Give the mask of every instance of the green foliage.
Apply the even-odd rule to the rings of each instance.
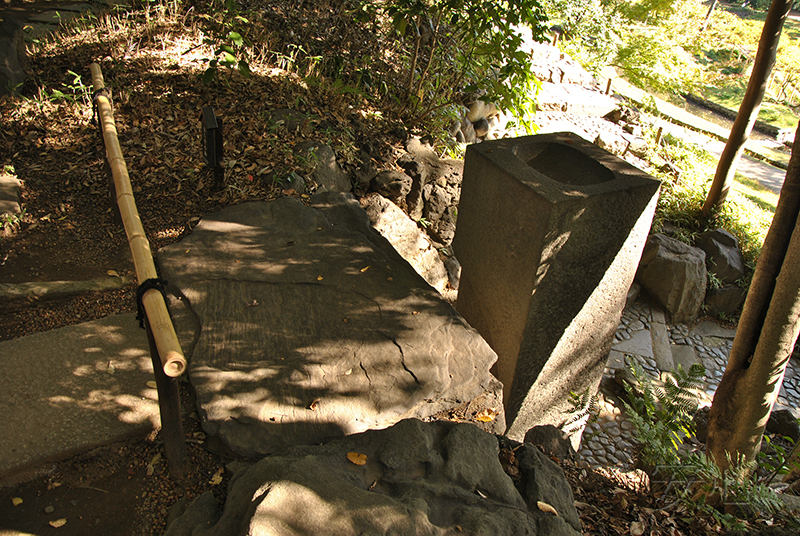
[[[2,232],[0,232],[0,237],[11,234],[18,229],[25,218],[26,210],[23,206],[19,213],[5,213],[0,216],[0,224],[2,227]]]
[[[707,272],[708,280],[708,287],[712,289],[718,289],[723,288],[724,284],[720,278],[712,271]]]
[[[199,17],[207,22],[207,36],[204,40],[204,44],[214,46],[214,56],[206,59],[208,65],[207,69],[202,73],[201,78],[205,83],[209,83],[218,78],[220,68],[226,69],[230,75],[235,70],[245,77],[249,77],[251,73],[246,51],[250,44],[246,37],[246,30],[250,23],[248,19],[236,13],[233,6],[229,6],[229,10],[213,18],[207,15]]]
[[[680,365],[671,375],[667,375],[663,384],[656,384],[635,360],[631,360],[628,367],[634,378],[634,384],[626,382],[624,387],[628,397],[628,401],[623,401],[634,428],[636,438],[642,447],[640,455],[642,461],[648,468],[665,464],[672,465],[678,463],[678,450],[685,437],[693,434],[692,414],[697,410],[696,394],[692,391],[699,388],[705,375],[705,368],[699,364],[693,364],[686,372]]]
[[[60,89],[53,89],[48,93],[45,87],[40,88],[40,99],[53,102],[64,101],[70,103],[80,103],[89,108],[92,106],[92,97],[90,88],[82,82],[82,76],[70,70],[67,70],[68,79],[72,81],[62,83]]]
[[[634,437],[641,448],[639,458],[650,477],[652,486],[666,495],[673,495],[690,513],[707,515],[727,529],[738,529],[744,526],[731,511],[742,517],[773,515],[780,510],[781,502],[765,481],[759,481],[755,476],[756,463],[743,460],[729,460],[729,468],[723,471],[701,453],[684,448],[686,440],[694,435],[693,415],[698,406],[695,391],[701,387],[705,372],[703,365],[694,364],[686,371],[680,366],[670,375],[666,375],[663,384],[658,383],[646,374],[636,361],[629,364],[634,381],[624,384],[629,400],[623,402],[634,429]]]
[[[530,31],[533,39],[538,41],[544,34],[544,14],[535,0],[525,0],[514,2],[491,0],[395,0],[386,5],[386,13],[391,20],[393,28],[403,45],[403,64],[409,66],[396,86],[398,100],[413,117],[414,122],[429,121],[429,116],[451,109],[462,102],[462,91],[479,95],[482,99],[496,103],[498,107],[509,112],[528,128],[533,128],[529,118],[533,111],[533,100],[538,90],[538,81],[532,73],[530,56],[523,49],[525,31]]]
[[[764,435],[762,441],[767,444],[765,449],[762,443],[762,447],[756,457],[760,467],[769,472],[760,481],[768,486],[777,475],[785,475],[793,472],[796,474],[800,474],[800,459],[794,455],[800,445],[800,443],[796,443],[789,437],[780,438],[793,447],[788,451],[778,442],[773,443],[768,435]],[[767,451],[773,451],[776,455],[771,457],[764,452]]]
[[[562,37],[560,47],[589,71],[597,77],[602,67],[612,63],[622,39],[618,31],[624,23],[620,14],[605,10],[599,0],[543,0],[542,4],[550,23],[558,28]]]
[[[598,395],[591,393],[588,387],[579,394],[574,392],[570,392],[570,396],[569,403],[571,407],[567,419],[561,427],[565,434],[570,435],[580,430],[588,424],[596,420],[599,409],[598,404]]]

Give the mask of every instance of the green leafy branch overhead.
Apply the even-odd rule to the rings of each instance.
[[[416,123],[443,109],[462,103],[465,94],[477,94],[484,100],[493,102],[516,117],[525,125],[531,126],[527,118],[533,110],[533,100],[538,90],[538,81],[531,72],[530,55],[524,50],[525,40],[524,33],[529,31],[533,40],[541,40],[545,32],[545,16],[538,3],[531,0],[516,2],[477,0],[435,0],[428,2],[417,0],[398,0],[385,7],[392,25],[404,48],[402,54],[408,67],[397,86],[400,93],[398,100]]]

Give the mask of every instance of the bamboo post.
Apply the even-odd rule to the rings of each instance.
[[[177,378],[167,376],[157,362],[159,357],[149,319],[145,318],[145,327],[153,363],[161,421],[161,433],[170,474],[175,479],[182,479],[187,473],[186,466],[188,457],[180,413],[180,396]]]
[[[151,353],[158,394],[163,439],[170,473],[175,479],[182,478],[186,473],[187,452],[180,415],[180,397],[177,377],[185,371],[187,364],[178,340],[162,293],[153,287],[143,293],[141,300],[145,315],[144,322]],[[139,286],[149,280],[158,278],[149,244],[136,207],[126,165],[120,148],[110,99],[100,91],[105,88],[102,73],[98,64],[94,63],[90,65],[98,119],[102,134],[107,160],[113,179],[113,190],[131,250]]]
[[[99,64],[93,63],[90,67],[97,104],[98,114],[107,157],[113,177],[117,202],[133,257],[137,277],[139,284],[158,277],[153,260],[152,253],[137,210],[127,169],[119,144],[110,100],[107,96],[96,93],[105,87]],[[187,364],[175,332],[162,294],[157,289],[150,289],[144,295],[142,300],[152,331],[165,375],[172,377],[178,377],[185,371]]]

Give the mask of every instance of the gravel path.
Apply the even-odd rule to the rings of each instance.
[[[632,468],[633,445],[632,424],[627,418],[619,398],[620,391],[614,379],[615,371],[625,366],[620,356],[627,355],[636,359],[647,373],[656,378],[662,372],[670,372],[673,367],[666,367],[664,362],[671,358],[676,366],[679,362],[685,369],[693,362],[702,364],[706,370],[704,389],[699,401],[701,407],[710,406],[716,389],[723,374],[736,330],[724,328],[712,321],[704,321],[692,327],[682,324],[667,326],[666,335],[668,341],[658,341],[661,331],[653,328],[654,324],[662,321],[663,313],[643,302],[637,300],[624,311],[601,386],[598,418],[587,427],[580,455],[592,466],[618,466],[622,468]],[[793,412],[796,418],[800,418],[800,365],[790,360],[779,396],[774,409],[788,409]],[[665,358],[654,353],[653,348],[669,348],[669,355]],[[658,345],[665,342],[669,345]]]

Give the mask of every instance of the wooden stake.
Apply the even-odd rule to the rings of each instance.
[[[180,413],[180,398],[178,378],[167,376],[158,364],[160,360],[149,320],[145,319],[145,326],[152,359],[158,395],[158,399],[161,421],[161,437],[163,441],[170,475],[175,480],[180,480],[186,475],[188,455],[185,441]]]
[[[90,67],[95,95],[97,114],[103,136],[107,159],[113,177],[116,199],[133,257],[138,283],[158,277],[148,239],[147,239],[136,207],[129,176],[119,143],[110,99],[99,91],[105,88],[102,74],[99,64],[93,63]],[[162,294],[157,289],[151,289],[144,293],[142,301],[161,361],[164,373],[171,377],[178,377],[186,370],[187,364],[178,340]]]

